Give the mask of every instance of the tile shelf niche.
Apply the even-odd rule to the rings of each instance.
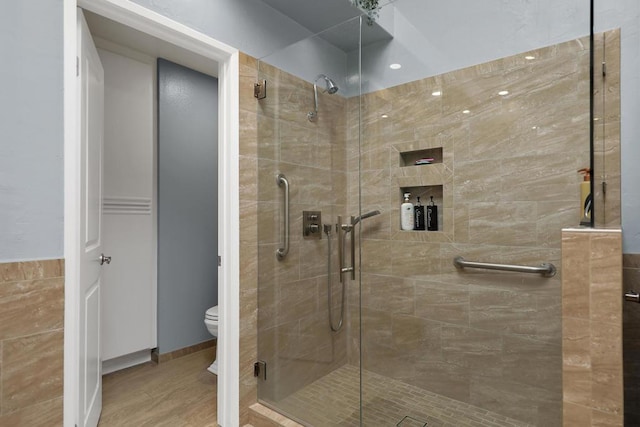
[[[400,152],[399,167],[420,166],[428,166],[429,164],[416,165],[415,162],[420,159],[427,158],[432,158],[434,159],[431,164],[439,163],[443,163],[443,151],[442,147],[433,147],[435,148],[424,149],[412,151]]]
[[[433,200],[438,209],[438,231],[420,230],[401,230],[404,232],[427,232],[431,233],[443,231],[443,212],[444,208],[442,204],[443,202],[443,185],[430,185],[426,186],[422,186],[400,187],[398,202],[397,206],[399,207],[404,201],[404,193],[411,193],[410,202],[415,206],[417,202],[417,197],[420,197],[420,202],[425,208],[425,216],[426,214],[426,206],[431,202],[431,196],[433,196]],[[400,228],[400,224],[398,224],[398,228]]]

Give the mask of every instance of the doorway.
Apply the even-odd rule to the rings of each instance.
[[[228,285],[220,290],[220,318],[225,320],[220,332],[220,388],[229,392],[218,393],[219,418],[220,425],[233,425],[238,416],[237,384],[238,380],[237,343],[238,296],[237,203],[229,194],[236,194],[238,185],[237,163],[238,129],[237,111],[238,63],[236,50],[134,4],[105,0],[107,1],[78,2],[78,6],[129,27],[172,47],[174,54],[184,59],[179,61],[195,69],[187,60],[199,57],[201,65],[217,69],[221,87],[220,95],[219,138],[220,143],[219,162],[219,187],[229,190],[219,194],[219,241],[218,254],[222,255],[222,261],[218,270],[218,281]],[[81,164],[77,151],[77,115],[78,101],[75,87],[76,67],[76,1],[67,0],[65,4],[65,95],[65,255],[67,274],[65,285],[65,407],[64,426],[83,425],[79,417],[81,404],[78,400],[78,368],[81,362],[78,351],[78,314],[80,301],[78,291],[80,267],[78,257],[78,199],[80,191],[76,183]]]

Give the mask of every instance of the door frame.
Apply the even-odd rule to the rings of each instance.
[[[237,196],[239,189],[239,54],[238,50],[159,14],[127,0],[63,0],[63,31],[64,49],[63,62],[64,84],[63,104],[64,118],[64,244],[65,270],[64,375],[64,427],[78,426],[78,362],[77,357],[79,326],[79,271],[81,242],[79,238],[80,196],[80,154],[77,128],[79,109],[76,86],[76,8],[80,7],[173,44],[185,50],[218,61],[219,96],[218,225],[218,251],[222,258],[222,263],[218,270],[218,298],[220,307],[218,391],[217,395],[218,425],[230,427],[239,424],[239,204]]]

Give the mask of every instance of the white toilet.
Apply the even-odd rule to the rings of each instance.
[[[210,307],[206,312],[204,322],[209,332],[217,339],[218,335],[218,327],[219,323],[218,312],[218,306]],[[216,357],[212,364],[208,367],[208,371],[212,373],[217,375],[218,373],[217,354],[218,356],[218,345],[216,345]]]

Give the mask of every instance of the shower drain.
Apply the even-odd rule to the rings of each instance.
[[[396,427],[427,427],[427,422],[419,420],[409,416],[406,416],[400,420],[396,425]]]

